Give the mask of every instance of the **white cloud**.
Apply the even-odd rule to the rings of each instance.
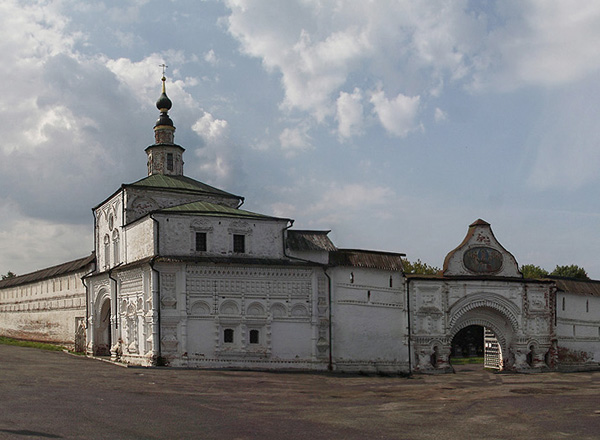
[[[233,180],[237,175],[238,181],[242,173],[241,166],[240,155],[237,148],[230,140],[228,123],[226,120],[218,119],[208,112],[204,112],[203,116],[193,124],[192,129],[195,132],[203,139],[204,145],[196,150],[196,156],[200,159],[199,169],[204,178],[213,184],[225,187],[231,186]]]
[[[356,91],[379,88],[382,93],[397,96],[392,105],[398,108],[404,105],[403,112],[406,116],[420,95],[435,96],[442,92],[445,76],[451,81],[467,77],[473,68],[472,55],[480,48],[484,30],[481,19],[466,11],[467,2],[421,2],[389,0],[376,3],[341,0],[334,2],[304,1],[297,0],[286,2],[286,7],[276,7],[268,0],[230,0],[225,2],[231,11],[227,23],[229,32],[238,40],[244,53],[260,59],[267,70],[280,72],[285,95],[281,108],[306,112],[322,124],[334,118],[338,124],[340,140],[362,133],[360,100]],[[377,113],[387,130],[401,137],[414,128],[407,127],[408,121],[403,119],[401,128],[391,128],[390,124],[397,125],[398,120],[386,112],[385,105],[376,95]],[[405,95],[416,98],[401,98]],[[343,91],[354,90],[352,94]]]
[[[380,90],[373,93],[370,100],[374,107],[374,111],[377,115],[382,125],[388,133],[401,137],[407,136],[411,132],[421,127],[415,121],[419,110],[420,96],[409,97],[399,93],[392,101],[388,99],[383,91]]]
[[[438,107],[438,108],[435,109],[434,114],[434,118],[436,122],[442,122],[448,119],[448,114]]]
[[[548,2],[541,0],[514,0],[499,4],[498,14],[504,23],[492,31],[486,39],[486,49],[480,56],[483,64],[475,79],[477,86],[496,87],[511,89],[528,85],[554,86],[576,81],[600,69],[600,45],[592,43],[600,40],[600,4],[596,2],[575,3],[569,2]]]
[[[292,128],[285,128],[281,133],[279,137],[280,143],[283,150],[287,151],[289,155],[295,155],[297,152],[312,149],[311,139],[308,134],[309,124],[301,124]]]
[[[358,209],[363,210],[376,205],[386,205],[394,195],[394,191],[387,187],[362,184],[333,184],[321,190],[321,198],[308,209],[313,212],[332,212],[341,211],[345,212],[349,209],[354,210]]]
[[[360,89],[355,88],[352,94],[341,92],[337,101],[337,111],[336,118],[338,122],[338,132],[341,137],[346,138],[361,134],[363,131],[364,120],[363,111],[363,106],[361,102],[363,97]]]
[[[210,50],[204,54],[204,60],[209,64],[213,66],[217,65],[218,61],[218,59],[213,49]]]
[[[228,129],[228,125],[227,121],[219,119],[215,119],[213,115],[207,112],[205,112],[203,116],[192,126],[192,130],[196,132],[200,136],[207,142],[222,142],[224,138],[226,138]]]

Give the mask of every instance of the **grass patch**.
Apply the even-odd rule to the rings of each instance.
[[[456,358],[452,357],[450,361],[452,365],[456,365],[475,364],[483,364],[484,362],[484,358],[482,357],[476,357],[460,358]]]
[[[65,348],[63,346],[47,343],[21,340],[5,337],[0,336],[0,344],[17,346],[35,348],[46,350],[55,351],[61,351]]]

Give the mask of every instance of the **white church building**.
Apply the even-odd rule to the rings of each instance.
[[[463,242],[446,256],[443,271],[436,275],[406,275],[401,262],[405,254],[336,248],[328,237],[328,231],[293,230],[293,220],[254,213],[241,209],[243,198],[184,176],[183,148],[173,142],[175,128],[168,114],[172,104],[166,95],[165,78],[157,106],[161,114],[154,127],[155,143],[147,148],[148,177],[122,186],[94,208],[94,252],[91,256],[0,282],[0,335],[62,343],[127,364],[207,368],[282,369],[396,373],[452,371],[451,358],[453,340],[460,331],[471,326],[484,326],[495,368],[517,371],[592,369],[600,367],[600,282],[564,279],[524,280],[514,256],[496,240],[489,224],[479,219],[469,227]]]

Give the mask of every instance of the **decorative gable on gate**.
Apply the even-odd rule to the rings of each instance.
[[[492,276],[522,278],[522,274],[518,268],[518,264],[514,256],[499,243],[492,232],[490,224],[480,219],[470,225],[467,235],[461,244],[447,255],[444,262],[443,276]]]

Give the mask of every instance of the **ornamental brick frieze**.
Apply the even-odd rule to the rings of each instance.
[[[485,308],[495,310],[505,317],[510,323],[515,330],[520,327],[518,318],[521,314],[518,306],[502,296],[486,293],[475,294],[469,295],[456,302],[451,308],[449,312],[450,317],[448,324],[451,329],[456,323],[465,313],[478,308]]]

